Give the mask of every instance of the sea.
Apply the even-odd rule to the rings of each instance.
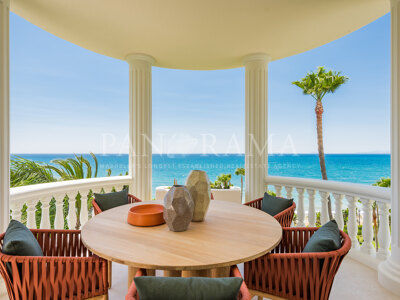
[[[213,182],[219,174],[226,173],[232,174],[231,183],[240,187],[240,176],[234,175],[236,168],[244,167],[244,154],[234,154],[153,154],[152,161],[153,167],[152,180],[153,198],[157,186],[171,186],[176,178],[179,184],[184,184],[187,176],[191,170],[198,169],[206,171]],[[325,154],[328,179],[337,181],[357,183],[371,185],[383,177],[390,177],[390,154]],[[273,154],[268,157],[268,175],[321,179],[318,154],[283,154],[277,155]],[[98,177],[107,176],[107,170],[111,168],[111,176],[125,175],[128,170],[128,154],[96,154],[99,164]],[[74,154],[14,154],[11,156],[18,156],[39,162],[48,163],[55,159],[73,158]],[[89,154],[81,154],[90,161],[92,160]]]

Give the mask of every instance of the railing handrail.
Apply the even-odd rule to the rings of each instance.
[[[266,176],[264,181],[268,184],[273,185],[287,186],[308,189],[317,189],[321,191],[340,194],[373,200],[375,201],[386,202],[390,203],[391,199],[391,189],[387,188],[355,183],[343,182],[328,180],[313,179],[293,177],[273,176]]]
[[[119,185],[129,184],[132,180],[132,176],[113,176],[111,177],[104,177],[83,179],[63,181],[52,182],[18,187],[14,187],[10,189],[10,198],[12,202],[17,201],[24,201],[27,199],[40,197],[42,195],[54,194],[67,193],[70,191],[75,191],[80,189],[84,190],[85,189],[100,188],[106,185],[116,184]]]

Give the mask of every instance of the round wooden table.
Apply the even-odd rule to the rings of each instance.
[[[231,202],[212,200],[204,222],[192,222],[186,232],[171,232],[166,224],[153,227],[135,227],[127,223],[127,215],[130,207],[147,203],[162,203],[162,201],[144,202],[126,205],[105,211],[88,221],[82,228],[82,240],[86,247],[95,254],[108,260],[129,266],[128,282],[130,283],[137,269],[142,268],[150,270],[164,270],[165,276],[198,276],[221,277],[229,276],[229,266],[245,262],[266,254],[280,242],[282,235],[281,225],[271,216],[257,209]]]

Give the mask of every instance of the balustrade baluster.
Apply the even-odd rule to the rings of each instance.
[[[286,194],[286,198],[291,199],[292,197],[293,187],[287,186],[285,186]]]
[[[335,200],[335,219],[337,223],[340,230],[343,230],[344,226],[344,223],[342,209],[342,201],[344,197],[344,195],[342,194],[333,193],[333,197]]]
[[[316,191],[313,189],[307,189],[308,196],[309,202],[308,218],[308,222],[309,226],[314,227],[315,225],[316,220],[315,203],[315,197]]]
[[[68,196],[69,200],[68,219],[68,225],[69,229],[76,229],[77,221],[77,217],[75,203],[76,205],[76,198],[75,200],[76,195],[72,194],[71,194],[69,195]]]
[[[51,196],[50,197],[42,198],[41,201],[42,204],[41,209],[42,209],[41,216],[40,228],[43,229],[49,229],[51,228],[50,219],[50,209],[49,211],[50,206]]]
[[[80,191],[81,197],[81,204],[80,217],[80,221],[81,227],[87,222],[89,217],[88,212],[88,207],[87,203],[88,199],[89,190],[85,190],[81,192]]]
[[[278,185],[274,185],[276,194],[277,197],[281,197],[282,195],[281,196],[282,186]]]
[[[319,190],[319,194],[321,199],[321,207],[320,216],[321,226],[329,221],[328,206],[328,198],[329,194],[328,192],[320,191]]]
[[[356,211],[357,205],[358,197],[357,197],[346,195],[346,198],[348,202],[348,210],[349,208],[348,219],[347,228],[349,236],[351,240],[353,249],[359,249],[359,243],[357,237],[358,230],[357,219]]]
[[[27,203],[27,227],[32,229],[36,229],[37,228],[36,219],[36,206],[37,202],[34,200],[28,200]]]
[[[297,211],[297,226],[302,227],[306,226],[305,225],[305,218],[304,199],[304,189],[302,188],[296,188],[296,190],[298,194],[298,200],[296,209]]]
[[[368,199],[361,199],[362,205],[362,212],[363,216],[362,221],[362,230],[363,242],[361,247],[361,251],[370,255],[374,254],[375,250],[373,244],[373,235],[372,214],[372,207],[373,201]]]
[[[11,207],[12,213],[11,212],[12,219],[16,220],[20,222],[21,222],[21,215],[22,217],[21,209],[21,205],[18,203],[11,203]]]
[[[60,194],[55,196],[56,204],[55,202],[56,208],[56,213],[54,223],[54,228],[57,229],[64,229],[64,214],[63,207],[65,194]]]
[[[391,239],[390,233],[389,218],[389,211],[390,207],[389,203],[387,203],[377,202],[378,207],[379,219],[378,241],[379,247],[378,254],[377,252],[377,257],[383,260],[387,259],[390,255],[390,250],[389,250]]]

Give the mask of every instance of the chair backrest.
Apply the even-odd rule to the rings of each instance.
[[[96,215],[102,212],[102,211],[98,205],[95,199],[96,198],[93,198],[92,203],[94,214]],[[142,200],[138,198],[131,194],[128,194],[128,203],[131,203],[142,202]]]
[[[133,280],[132,283],[125,298],[125,300],[139,300],[139,297],[137,289],[135,284]],[[244,281],[243,282],[239,291],[238,300],[251,300],[251,295]],[[236,265],[231,267],[231,272],[230,276],[233,277],[238,277],[242,278],[242,277],[239,270],[237,266]],[[135,277],[145,276],[147,271],[143,269],[139,269],[136,274]]]

